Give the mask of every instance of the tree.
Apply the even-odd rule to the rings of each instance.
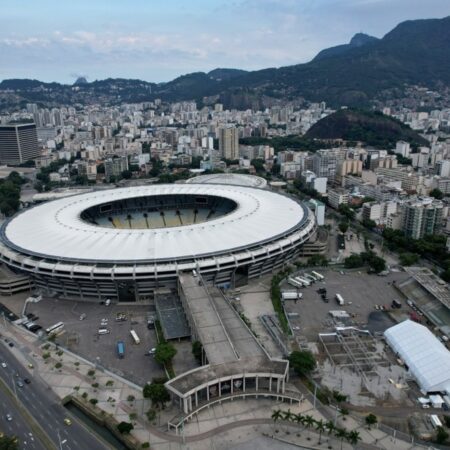
[[[315,422],[316,422],[313,416],[309,415],[306,415],[305,418],[305,427],[309,430],[313,425],[314,427]],[[309,437],[308,438],[309,440]]]
[[[449,433],[445,431],[443,427],[439,426],[437,429],[436,442],[439,444],[445,444],[447,441],[449,437]]]
[[[340,204],[338,210],[345,218],[346,216],[347,220],[353,220],[355,216],[355,211],[347,205],[345,204]]]
[[[344,407],[340,409],[340,412],[343,417],[343,420],[347,420],[346,419],[345,415],[346,417],[349,413],[349,410],[346,408]]]
[[[386,261],[382,258],[378,256],[374,256],[367,262],[369,263],[369,267],[373,269],[375,273],[379,273],[386,269]]]
[[[309,373],[314,370],[316,366],[316,362],[313,355],[310,351],[293,351],[289,357],[289,361],[291,365],[297,374],[301,376]]]
[[[369,430],[371,426],[376,424],[378,421],[377,417],[374,414],[370,413],[365,417],[365,421],[369,428]]]
[[[283,419],[286,421],[291,421],[295,416],[296,415],[292,413],[290,409],[287,409],[289,410],[283,412]]]
[[[345,234],[347,231],[349,227],[348,223],[346,222],[340,222],[338,226],[338,227],[341,232],[341,233]]]
[[[355,430],[352,431],[347,434],[347,439],[350,444],[355,446],[361,439],[360,433]]]
[[[203,347],[200,341],[194,341],[192,344],[192,353],[197,361],[201,364],[202,362],[202,355]]]
[[[325,423],[325,427],[329,435],[334,431],[335,431],[335,426],[333,421],[332,420],[329,420]]]
[[[132,176],[132,172],[129,170],[123,170],[121,174],[122,178],[126,179],[130,179]]]
[[[146,384],[143,389],[143,394],[144,398],[149,398],[155,406],[161,406],[162,410],[164,407],[166,402],[170,400],[170,396],[168,392],[163,383],[153,381],[151,384]]]
[[[364,227],[365,227],[371,230],[375,228],[376,228],[377,225],[376,222],[370,219],[363,219],[362,223]]]
[[[129,434],[134,428],[133,424],[127,422],[121,421],[117,426],[118,431],[122,434]]]
[[[430,196],[436,198],[434,199],[439,199],[439,200],[443,198],[444,196],[443,192],[437,188],[431,190],[429,194]]]
[[[176,355],[177,351],[174,346],[170,343],[166,342],[162,342],[156,346],[155,356],[154,357],[157,362],[163,365],[170,362],[173,358]]]
[[[399,256],[400,264],[404,266],[410,266],[418,262],[420,256],[416,253],[404,252],[406,253],[401,253]]]
[[[344,259],[344,264],[345,268],[356,268],[364,266],[364,262],[360,255],[356,254],[353,254]]]
[[[325,423],[323,420],[319,420],[315,422],[315,427],[317,432],[318,430],[319,434],[319,439],[318,443],[319,445],[321,444],[321,440],[322,434],[326,429]]]
[[[8,436],[1,433],[0,436],[0,450],[19,450],[19,442],[17,437],[15,436]]]
[[[344,439],[347,438],[347,432],[345,429],[341,428],[337,428],[335,431],[335,435],[339,440],[340,438],[341,444],[341,450],[342,450],[343,442]]]
[[[277,409],[273,411],[271,417],[275,425],[276,422],[283,418],[283,414],[281,410],[279,409]]]

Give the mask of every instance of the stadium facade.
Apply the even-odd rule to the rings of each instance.
[[[235,285],[279,268],[298,255],[302,245],[314,234],[316,227],[314,215],[305,205],[285,196],[263,189],[226,185],[198,184],[192,183],[124,188],[93,192],[55,200],[24,210],[3,224],[1,230],[0,259],[16,272],[28,274],[33,280],[36,287],[56,293],[62,297],[88,300],[109,298],[120,301],[138,301],[152,297],[156,289],[176,287],[179,275],[184,272],[199,271],[205,281],[220,285]]]

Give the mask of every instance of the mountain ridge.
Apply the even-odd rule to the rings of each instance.
[[[169,101],[195,100],[200,103],[220,101],[230,108],[263,107],[268,104],[284,99],[303,98],[310,101],[325,101],[333,106],[368,106],[372,100],[387,92],[392,96],[401,94],[406,85],[420,85],[430,88],[442,85],[450,86],[450,15],[441,19],[423,19],[402,22],[379,39],[363,34],[356,34],[349,43],[323,50],[310,62],[296,65],[250,71],[220,68],[207,72],[196,72],[182,75],[166,83],[155,83],[139,80],[116,78],[94,81],[77,85],[75,91],[68,85],[19,79],[2,80],[0,88],[14,90],[23,101],[46,101],[45,89],[60,91],[60,97],[64,100],[83,102],[83,92],[87,100],[94,98],[98,90],[107,102],[112,103],[120,101],[143,101],[158,98]]]

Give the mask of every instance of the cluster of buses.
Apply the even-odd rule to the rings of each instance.
[[[311,271],[312,272],[308,273],[305,272],[302,276],[292,277],[288,278],[288,283],[293,286],[298,288],[302,287],[306,287],[317,281],[320,281],[324,279],[323,275],[315,271]]]

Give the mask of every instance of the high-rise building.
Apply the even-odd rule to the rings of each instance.
[[[33,123],[28,123],[24,124],[14,124],[0,125],[0,164],[20,164],[36,158],[40,156],[37,137],[36,125]]]
[[[401,214],[402,220],[402,229],[406,236],[415,239],[419,239],[426,235],[430,235],[436,233],[441,227],[443,208],[443,203],[440,201],[429,198],[420,198],[406,202],[402,206]]]
[[[108,182],[111,180],[111,176],[115,178],[120,177],[123,171],[128,170],[128,158],[125,156],[116,156],[109,159],[104,162],[105,170],[105,177]]]
[[[219,130],[219,150],[221,157],[231,160],[239,159],[239,139],[238,130],[233,126],[229,126],[225,127],[221,127]]]

